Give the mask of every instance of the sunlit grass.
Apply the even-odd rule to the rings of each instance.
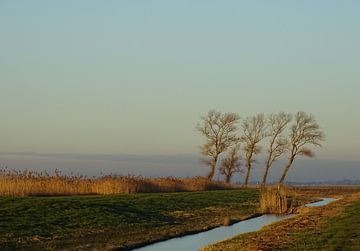
[[[306,229],[306,231],[301,231],[294,236],[294,245],[290,248],[285,248],[283,249],[302,250],[360,250],[360,219],[359,215],[360,209],[360,200],[359,200],[348,206],[346,206],[342,212],[336,216],[323,219],[321,227],[317,228]]]
[[[126,247],[173,236],[177,236],[190,231],[199,231],[222,224],[225,217],[238,220],[256,212],[258,205],[258,189],[243,189],[238,190],[173,193],[145,193],[102,196],[28,197],[0,197],[0,249],[8,248],[19,249],[27,249],[42,250],[47,249],[52,250],[66,247],[70,249],[88,244],[92,247],[99,247],[102,251],[106,245]]]

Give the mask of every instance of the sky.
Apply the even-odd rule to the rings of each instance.
[[[302,110],[313,114],[327,135],[323,149],[316,151],[319,159],[360,161],[358,150],[360,119],[359,113],[360,75],[360,2],[356,0],[338,1],[327,0],[279,1],[185,1],[93,1],[89,0],[37,1],[0,0],[0,153],[15,152],[97,154],[154,155],[159,156],[198,155],[198,145],[204,141],[194,128],[200,117],[211,109],[238,113],[242,118],[262,112],[269,113],[284,111],[293,113]]]

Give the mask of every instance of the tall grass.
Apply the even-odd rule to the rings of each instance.
[[[276,187],[262,187],[260,193],[260,212],[264,213],[279,214],[283,214],[287,212],[288,208],[287,195],[287,191],[285,187],[280,185]]]
[[[145,178],[141,176],[131,176],[133,175],[124,176],[111,174],[102,176],[97,178],[90,178],[80,175],[62,175],[60,171],[56,170],[53,176],[46,172],[36,172],[28,170],[21,171],[9,170],[3,167],[0,171],[0,196],[42,196],[65,195],[91,195],[93,194],[104,195],[128,193],[165,192],[192,191],[198,191],[222,189],[228,189],[232,187],[222,182],[210,181],[202,177],[185,178],[181,179],[171,177],[163,178]]]

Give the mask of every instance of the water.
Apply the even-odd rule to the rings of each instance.
[[[262,216],[243,221],[227,227],[219,227],[208,231],[186,236],[182,237],[169,239],[169,240],[160,242],[137,249],[135,250],[141,251],[159,251],[163,250],[180,251],[187,250],[185,251],[198,250],[202,247],[231,237],[243,233],[252,232],[258,230],[264,226],[280,220],[291,217],[291,215],[262,215]]]
[[[161,250],[181,251],[185,250],[187,251],[198,250],[203,247],[243,233],[253,232],[259,230],[264,226],[281,220],[293,217],[295,215],[274,215],[269,214],[246,220],[245,220],[227,227],[220,227],[207,231],[199,233],[171,239],[155,243],[135,250],[140,251],[163,251]],[[321,201],[307,204],[305,205],[311,207],[323,206],[335,200],[330,198],[323,198]]]
[[[322,198],[322,200],[317,202],[307,204],[304,206],[311,207],[317,207],[326,205],[336,200],[337,199],[329,198]]]

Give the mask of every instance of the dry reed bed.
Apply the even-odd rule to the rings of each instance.
[[[288,209],[288,199],[287,195],[288,193],[286,187],[280,185],[276,187],[262,187],[260,190],[260,211],[261,213],[282,214],[286,213]]]
[[[128,193],[166,192],[193,191],[200,191],[220,189],[229,189],[232,187],[222,182],[210,181],[202,177],[185,178],[181,179],[171,177],[163,178],[145,178],[141,176],[132,176],[108,175],[95,178],[90,178],[80,175],[63,175],[56,169],[54,176],[44,172],[40,173],[28,170],[21,171],[11,170],[4,168],[0,170],[0,196],[43,196],[66,195],[104,195]]]

